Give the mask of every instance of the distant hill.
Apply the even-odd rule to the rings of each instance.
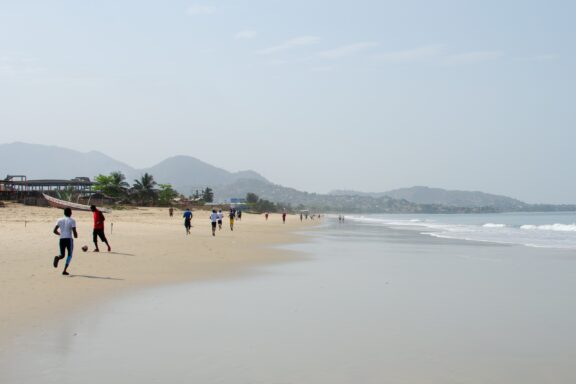
[[[383,196],[387,196],[394,199],[403,199],[416,204],[422,204],[441,205],[451,207],[467,207],[471,208],[490,207],[502,210],[519,210],[527,207],[530,205],[519,200],[504,196],[475,191],[467,191],[447,190],[439,188],[433,188],[422,186],[414,186],[416,187],[398,189],[386,192],[373,193],[359,192],[348,190],[336,190],[331,192],[330,195],[351,196],[361,196],[378,198]]]
[[[126,164],[118,161],[99,152],[94,151],[85,153],[55,146],[36,145],[16,142],[16,143],[0,145],[0,179],[9,174],[20,174],[25,175],[30,179],[69,179],[79,176],[86,176],[92,178],[99,174],[105,174],[115,171],[122,171],[128,178],[138,176],[138,171]]]
[[[411,202],[419,204],[435,204],[458,207],[494,207],[500,209],[520,209],[529,205],[528,204],[514,198],[475,191],[469,191],[447,190],[439,188],[433,188],[421,186],[417,186],[409,188],[403,188],[385,192],[385,195],[397,199],[404,199]]]
[[[177,190],[184,194],[189,195],[195,190],[204,188],[208,186],[214,188],[231,184],[241,179],[252,180],[256,180],[263,183],[269,183],[264,177],[253,171],[244,171],[233,173],[211,165],[189,156],[176,156],[165,160],[154,166],[140,171],[147,172],[153,175],[156,181],[160,183],[170,183]]]
[[[7,175],[24,174],[30,179],[56,178],[69,179],[79,176],[85,176],[93,178],[99,174],[108,174],[114,171],[122,171],[130,183],[145,172],[152,174],[158,183],[169,183],[183,195],[191,195],[194,190],[209,187],[213,188],[215,193],[215,201],[225,201],[233,197],[244,197],[249,192],[255,193],[262,198],[278,203],[290,204],[295,207],[301,206],[325,212],[394,213],[462,213],[516,211],[576,211],[576,205],[530,205],[512,198],[479,192],[451,191],[437,188],[419,187],[406,188],[380,193],[366,193],[350,191],[335,191],[328,195],[305,192],[271,183],[255,171],[230,172],[189,156],[177,156],[169,158],[152,167],[144,169],[136,169],[96,151],[85,153],[59,147],[18,143],[0,145],[0,179]]]
[[[26,175],[30,179],[69,179],[79,176],[86,176],[92,179],[99,174],[108,174],[115,171],[124,173],[129,183],[146,172],[152,174],[158,183],[169,183],[182,194],[190,195],[194,189],[198,189],[230,184],[242,179],[250,179],[267,182],[265,178],[253,171],[245,171],[234,173],[215,167],[190,156],[177,156],[167,159],[152,167],[145,169],[137,169],[96,151],[85,153],[55,146],[50,146],[22,143],[0,144],[0,179],[9,174],[13,175],[18,174]]]
[[[295,207],[302,206],[324,212],[345,212],[368,213],[412,213],[416,212],[441,213],[472,212],[467,208],[445,207],[437,205],[416,204],[403,199],[396,199],[386,196],[331,195],[303,192],[295,189],[257,180],[249,180],[243,179],[225,187],[215,188],[215,195],[218,200],[224,200],[234,197],[242,197],[251,192],[264,199],[279,203],[287,203]]]

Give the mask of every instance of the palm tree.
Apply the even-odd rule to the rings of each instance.
[[[154,201],[156,196],[156,193],[154,189],[157,183],[154,180],[152,175],[146,173],[141,176],[140,180],[134,180],[133,188],[139,197],[141,202],[145,203],[151,200]]]
[[[115,193],[118,197],[123,195],[129,187],[129,184],[125,181],[126,177],[125,176],[122,172],[118,171],[110,173],[110,180],[111,184],[110,187]]]
[[[118,171],[117,172],[113,172],[109,175],[98,175],[95,179],[95,189],[105,194],[105,195],[117,198],[124,196],[129,185],[125,180],[125,175]]]

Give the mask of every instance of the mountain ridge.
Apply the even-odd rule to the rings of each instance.
[[[86,176],[92,179],[99,174],[106,174],[116,171],[120,171],[125,175],[128,182],[138,178],[146,172],[152,174],[158,183],[169,183],[182,194],[192,194],[192,188],[197,189],[223,184],[229,184],[241,178],[251,178],[268,182],[265,178],[256,172],[251,170],[232,172],[211,165],[191,156],[183,155],[172,156],[151,167],[138,169],[115,159],[99,151],[93,150],[86,152],[82,152],[58,146],[14,142],[6,144],[0,144],[0,176],[11,174],[25,174],[29,179],[42,178],[69,179],[80,176]],[[189,183],[190,178],[195,182]]]
[[[404,199],[411,202],[419,204],[433,204],[456,207],[474,207],[476,208],[490,206],[497,208],[512,209],[519,209],[530,205],[522,201],[506,196],[476,191],[449,190],[447,189],[424,186],[412,186],[414,187],[396,189],[384,192],[377,192],[373,193],[367,192],[359,192],[348,190],[336,190],[329,193],[332,195],[349,195],[379,197],[386,196],[397,199]]]
[[[23,174],[31,178],[56,178],[69,179],[79,176],[86,176],[93,178],[99,174],[106,174],[116,171],[123,172],[130,183],[146,172],[152,174],[158,183],[171,184],[176,190],[185,195],[191,195],[195,190],[210,187],[215,191],[215,201],[224,201],[233,197],[242,198],[249,192],[256,193],[262,198],[275,202],[308,207],[324,211],[394,213],[454,213],[553,210],[576,210],[574,205],[541,205],[528,204],[513,198],[476,191],[455,191],[420,186],[398,189],[386,192],[372,193],[349,191],[335,191],[330,194],[310,193],[272,183],[257,172],[250,170],[232,172],[216,167],[191,156],[183,155],[172,156],[151,167],[138,169],[114,159],[99,151],[80,152],[60,147],[17,142],[9,144],[0,144],[0,174]]]

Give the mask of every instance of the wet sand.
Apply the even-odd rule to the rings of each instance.
[[[230,231],[227,217],[221,230],[212,238],[208,211],[195,211],[190,235],[186,237],[181,211],[176,210],[173,217],[169,217],[167,208],[142,208],[126,210],[116,210],[106,215],[106,233],[113,250],[108,254],[105,244],[100,246],[100,253],[93,253],[91,212],[74,212],[73,217],[77,221],[79,236],[75,241],[74,256],[69,269],[70,277],[62,276],[64,259],[57,270],[52,267],[53,257],[59,253],[57,236],[52,233],[56,221],[63,215],[61,209],[32,207],[15,204],[0,208],[0,243],[2,247],[0,264],[0,347],[3,342],[60,319],[67,314],[138,288],[236,275],[249,272],[252,266],[298,259],[297,253],[272,249],[274,245],[294,241],[298,238],[293,232],[313,222],[303,222],[291,215],[284,225],[279,214],[271,214],[267,222],[262,215],[243,214],[242,220],[236,222],[234,231]],[[80,248],[84,245],[89,245],[89,251],[84,253]]]
[[[450,240],[422,236],[419,232],[350,224],[342,225],[328,221],[324,226],[306,231],[307,243],[289,245],[289,249],[308,255],[296,262],[271,264],[258,268],[259,273],[128,291],[62,318],[58,323],[15,337],[3,352],[0,348],[0,383],[93,384],[108,382],[148,383],[253,383],[343,384],[356,383],[432,384],[543,383],[573,384],[576,380],[573,363],[576,359],[576,308],[571,297],[576,288],[576,259],[573,251],[542,249]]]

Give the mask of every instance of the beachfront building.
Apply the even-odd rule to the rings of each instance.
[[[60,192],[68,192],[76,194],[93,194],[93,187],[94,183],[87,177],[77,177],[71,180],[55,179],[44,179],[30,180],[24,175],[9,175],[0,182],[0,200],[17,200],[27,198],[31,198],[40,197],[42,193],[52,194]]]

